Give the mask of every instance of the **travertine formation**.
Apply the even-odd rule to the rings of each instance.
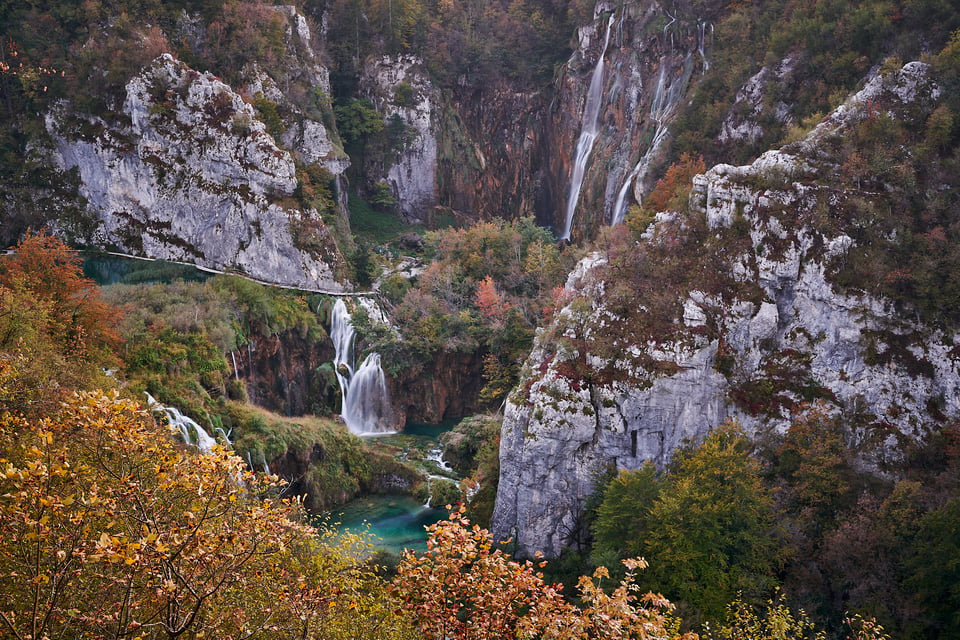
[[[54,140],[54,159],[61,168],[79,170],[79,190],[99,222],[90,243],[146,257],[187,261],[206,267],[235,271],[278,284],[339,291],[345,287],[333,273],[341,258],[334,242],[314,211],[301,211],[293,197],[297,184],[294,154],[305,164],[321,164],[337,177],[350,163],[321,123],[302,116],[286,128],[279,142],[268,132],[253,106],[231,87],[209,73],[199,73],[166,53],[128,82],[121,113],[102,117],[74,114],[66,103],[48,113],[47,128]],[[268,75],[249,68],[250,90],[281,104],[286,98]],[[310,251],[298,249],[291,222],[312,218],[317,228]],[[299,68],[320,91],[330,90],[325,69],[309,56]],[[297,13],[281,8],[290,20],[287,38],[310,39],[306,22]]]

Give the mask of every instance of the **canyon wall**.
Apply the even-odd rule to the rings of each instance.
[[[633,470],[650,460],[662,468],[681,444],[698,439],[726,419],[734,418],[754,437],[780,433],[812,403],[843,418],[850,428],[844,436],[864,466],[880,473],[903,454],[907,444],[925,436],[933,414],[955,418],[960,408],[945,400],[960,393],[960,365],[952,334],[903,316],[890,302],[861,291],[845,290],[836,284],[836,270],[857,251],[856,233],[872,209],[857,206],[867,197],[878,207],[894,196],[837,180],[836,143],[879,109],[893,117],[923,120],[938,104],[940,92],[922,63],[910,63],[899,71],[875,77],[801,141],[767,153],[748,166],[718,165],[694,179],[688,213],[661,212],[640,243],[671,243],[672,251],[695,251],[704,246],[719,247],[692,270],[669,317],[646,319],[670,331],[638,341],[629,328],[654,313],[641,296],[630,310],[617,306],[617,271],[604,268],[614,258],[600,251],[582,262],[565,286],[575,299],[542,331],[524,368],[521,383],[507,404],[501,438],[501,473],[492,530],[498,539],[514,538],[518,553],[528,556],[539,550],[553,558],[582,534],[585,502],[601,473],[611,466]]]
[[[346,286],[342,278],[343,262],[336,243],[317,211],[304,207],[293,197],[298,188],[297,163],[321,165],[337,181],[350,162],[317,114],[304,113],[288,98],[278,84],[254,64],[243,71],[248,84],[238,90],[209,73],[200,73],[165,53],[127,83],[121,112],[96,115],[76,112],[67,100],[60,103],[46,115],[47,129],[53,140],[52,159],[62,169],[77,169],[80,192],[97,224],[86,243],[147,257],[193,262],[199,266],[235,271],[275,284],[339,291]],[[318,60],[306,20],[290,8],[278,8],[286,24],[286,40],[294,76],[323,94],[330,92],[327,73]],[[251,102],[283,107],[289,120],[271,133]]]

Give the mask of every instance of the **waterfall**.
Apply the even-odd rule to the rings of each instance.
[[[586,170],[586,165],[599,131],[598,123],[603,90],[604,60],[615,15],[611,14],[608,23],[604,44],[598,61],[592,75],[582,118],[581,133],[578,141],[567,204],[564,231],[561,240],[569,240],[571,234],[573,218]]]
[[[333,308],[330,335],[335,347],[335,371],[341,389],[342,403],[341,415],[349,430],[354,434],[361,435],[390,433],[389,418],[392,412],[385,375],[381,367],[379,353],[371,353],[364,360],[358,369],[354,370],[354,343],[356,334],[350,319],[350,314],[342,299],[338,299]]]
[[[453,468],[443,459],[443,450],[442,446],[438,446],[431,449],[427,454],[425,460],[435,462],[440,470],[450,473],[454,473]]]
[[[216,440],[207,433],[202,426],[189,417],[182,414],[177,408],[162,405],[153,398],[148,392],[144,392],[147,398],[147,405],[152,411],[165,413],[171,426],[178,429],[185,443],[195,445],[202,453],[211,453],[213,445],[217,444]]]
[[[626,211],[626,199],[632,185],[639,179],[644,179],[654,159],[654,155],[666,138],[668,131],[667,120],[671,118],[685,88],[690,58],[689,54],[684,65],[685,69],[681,78],[668,83],[668,64],[666,60],[662,61],[657,83],[651,103],[650,117],[656,124],[653,137],[648,147],[628,176],[618,193],[611,216],[611,226],[624,222]]]
[[[698,39],[697,44],[698,52],[701,58],[703,67],[702,72],[705,73],[710,69],[710,63],[705,52],[707,30],[708,25],[712,36],[714,29],[714,24],[698,20]]]

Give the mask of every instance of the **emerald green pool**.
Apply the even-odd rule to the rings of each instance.
[[[384,549],[397,554],[406,549],[417,551],[426,551],[427,534],[424,527],[445,518],[447,514],[446,510],[428,508],[409,496],[388,496],[374,495],[355,500],[329,515],[327,521],[342,531],[349,530],[354,532],[368,530],[373,536],[373,542],[378,549]]]

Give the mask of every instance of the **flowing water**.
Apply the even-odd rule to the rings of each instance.
[[[211,453],[213,445],[217,444],[216,439],[209,435],[202,426],[192,419],[184,415],[175,407],[162,405],[153,398],[149,393],[145,392],[148,407],[154,412],[162,412],[166,415],[171,426],[178,429],[185,443],[196,446],[202,453]]]
[[[652,140],[620,189],[611,216],[611,225],[621,224],[625,220],[627,196],[636,181],[645,179],[651,168],[657,152],[668,136],[668,126],[684,93],[691,71],[691,57],[688,53],[677,78],[674,74],[667,60],[662,61],[656,88],[651,102],[650,117],[656,124]]]
[[[342,299],[338,299],[333,307],[330,333],[335,349],[334,367],[341,390],[342,402],[341,416],[351,432],[358,435],[366,435],[391,433],[390,418],[391,414],[389,393],[378,353],[369,353],[358,369],[354,370],[354,346],[356,335],[346,306]]]
[[[571,234],[573,219],[586,170],[587,162],[599,132],[599,115],[602,104],[604,81],[604,59],[609,42],[614,16],[612,13],[608,21],[604,44],[597,64],[593,71],[582,118],[581,133],[577,145],[566,211],[565,225],[561,240],[569,240]]]
[[[447,514],[446,509],[429,507],[431,502],[403,495],[372,495],[354,500],[324,517],[327,522],[335,524],[338,530],[362,531],[367,530],[374,538],[373,543],[376,548],[398,553],[407,548],[420,552],[426,550],[427,534],[424,527],[445,518]],[[378,438],[371,444],[375,447],[382,446],[384,452],[400,452],[398,457],[418,468],[427,480],[428,485],[435,480],[455,481],[459,478],[442,458],[442,448],[439,442],[440,435],[453,427],[458,421],[450,421],[435,425],[409,423],[403,432]]]

